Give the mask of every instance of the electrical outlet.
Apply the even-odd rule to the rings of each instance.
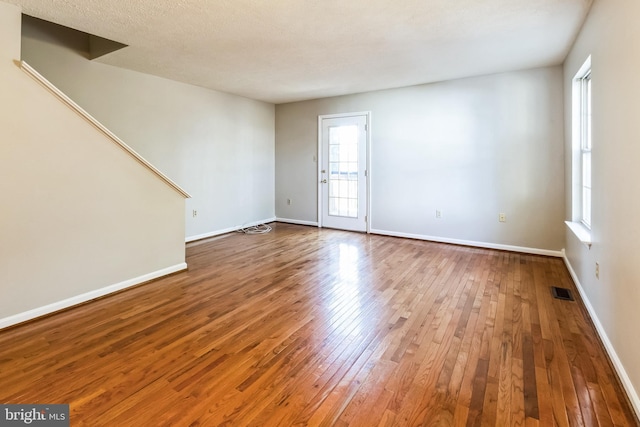
[[[600,271],[600,267],[598,262],[596,262],[595,265],[595,275],[597,279],[599,279]]]
[[[440,210],[436,210],[435,215],[435,217],[439,219],[440,218],[442,218],[442,211]]]
[[[292,200],[288,198],[287,201],[287,205],[291,205],[292,204]]]
[[[192,212],[192,216],[195,217],[197,217],[197,210],[193,210]]]
[[[506,214],[504,213],[499,213],[499,222],[506,222]]]

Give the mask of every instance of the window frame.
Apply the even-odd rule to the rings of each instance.
[[[571,220],[573,229],[581,229],[583,234],[590,240],[591,229],[593,225],[592,213],[593,209],[592,188],[592,118],[592,77],[591,56],[589,56],[574,76],[572,83],[572,106],[571,110],[572,124],[572,165],[571,169],[572,199],[572,211]]]
[[[589,229],[591,229],[592,217],[592,199],[591,195],[592,163],[592,134],[591,111],[591,69],[590,65],[582,74],[577,80],[580,87],[580,105],[579,124],[580,132],[579,136],[580,144],[580,211],[579,219],[582,224]]]

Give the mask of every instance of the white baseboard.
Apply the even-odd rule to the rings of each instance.
[[[574,282],[584,304],[589,314],[599,336],[625,390],[635,412],[636,417],[640,418],[640,398],[631,381],[622,363],[617,354],[613,345],[609,339],[603,326],[599,319],[595,310],[590,301],[579,280],[577,275],[565,253],[563,253],[563,258],[566,266]]]
[[[202,234],[191,236],[186,237],[185,242],[187,243],[211,237],[213,237],[228,233],[237,231],[243,228],[250,227],[262,224],[273,222],[278,220],[275,217],[235,226],[224,229],[214,231]]]
[[[531,254],[558,257],[563,257],[563,250],[552,250],[533,248],[499,244],[465,240],[415,234],[390,231],[383,230],[371,229],[370,233],[390,236],[407,238],[430,241],[441,243],[447,243],[468,246],[517,252]]]
[[[294,224],[301,225],[313,226],[317,227],[318,226],[318,222],[310,221],[305,221],[292,219],[282,218],[276,218],[277,223],[278,222]]]
[[[154,279],[187,269],[187,263],[182,263],[121,282],[98,289],[72,297],[24,312],[0,319],[0,329],[1,329],[40,317],[61,310],[134,286]]]

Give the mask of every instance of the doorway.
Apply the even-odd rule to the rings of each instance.
[[[369,159],[368,150],[370,113],[352,113],[348,114],[328,115],[319,115],[319,226],[354,231],[368,232],[369,188],[369,176],[368,169]]]

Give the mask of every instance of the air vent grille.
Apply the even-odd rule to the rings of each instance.
[[[551,287],[552,293],[554,298],[563,300],[574,301],[574,299],[570,290],[566,288],[562,288],[553,286],[555,287]]]

